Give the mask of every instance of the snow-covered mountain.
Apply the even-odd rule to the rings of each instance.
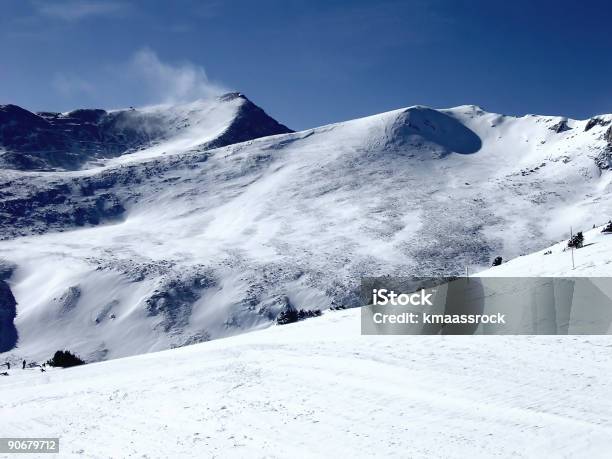
[[[104,159],[146,150],[145,157],[175,149],[184,151],[196,147],[214,148],[270,135],[293,132],[277,122],[240,93],[229,93],[217,99],[203,100],[178,106],[163,105],[138,109],[116,110],[108,112],[100,109],[80,109],[65,113],[45,112],[33,113],[14,105],[0,105],[0,166],[24,170],[72,170],[104,163]]]
[[[162,138],[136,152],[85,164],[81,171],[20,171],[5,169],[0,172],[0,258],[4,259],[4,281],[17,302],[15,324],[20,342],[12,354],[40,360],[61,347],[74,350],[90,361],[146,352],[222,337],[269,325],[284,308],[317,309],[358,306],[358,287],[361,276],[455,274],[486,267],[496,254],[508,259],[546,246],[565,237],[571,224],[576,229],[588,228],[612,215],[610,160],[612,153],[611,114],[583,120],[539,116],[511,117],[486,112],[472,105],[440,110],[416,106],[361,119],[214,148],[215,140],[230,132],[230,142],[240,141],[244,125],[259,129],[250,122],[204,135],[191,133]]]

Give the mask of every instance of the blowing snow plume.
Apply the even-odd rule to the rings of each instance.
[[[151,94],[157,97],[161,95],[161,99],[154,102],[173,103],[189,102],[199,99],[207,99],[218,96],[229,91],[220,85],[210,81],[203,67],[187,62],[175,66],[162,62],[154,51],[147,49],[142,49],[133,56],[130,63],[131,73],[144,83]]]
[[[162,60],[155,51],[149,48],[144,48],[135,52],[120,62],[109,62],[82,72],[61,71],[54,74],[51,83],[54,90],[68,106],[60,110],[69,112],[74,106],[85,107],[107,108],[132,106],[146,106],[162,104],[178,104],[202,100],[210,100],[230,91],[222,85],[209,79],[203,66],[187,61],[174,63]]]

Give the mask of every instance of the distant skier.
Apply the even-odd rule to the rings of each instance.
[[[10,370],[10,362],[5,362],[7,363],[3,364],[7,366],[7,370]]]
[[[23,368],[25,371],[26,365],[26,360],[23,360],[22,366],[22,370]]]

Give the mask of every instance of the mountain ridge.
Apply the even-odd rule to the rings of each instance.
[[[163,106],[123,109],[107,111],[102,109],[78,109],[63,113],[55,112],[30,112],[16,105],[0,105],[0,153],[0,166],[23,170],[51,171],[56,170],[79,170],[90,161],[115,157],[141,150],[189,131],[189,123],[197,120],[198,124],[221,123],[221,128],[207,141],[205,137],[208,133],[200,132],[203,142],[208,141],[209,149],[261,137],[293,131],[273,119],[241,93],[229,93],[212,100],[203,100],[181,106]],[[229,113],[220,113],[221,121],[212,116],[208,120],[206,112],[227,111],[230,106]],[[193,112],[202,111],[201,119]],[[182,107],[191,107],[186,114]]]
[[[563,236],[570,226],[586,228],[611,212],[612,177],[604,162],[610,145],[606,137],[612,117],[602,116],[600,121],[564,119],[569,129],[555,129],[561,117],[507,117],[470,106],[439,110],[416,106],[294,133],[284,133],[210,149],[210,142],[226,129],[234,111],[211,129],[192,118],[189,131],[130,154],[114,157],[77,171],[17,171],[0,168],[0,257],[17,267],[7,282],[17,302],[18,347],[13,352],[35,358],[68,346],[88,360],[103,360],[229,336],[270,325],[288,307],[307,310],[358,306],[359,278],[382,275],[448,275],[483,269],[499,254],[508,259],[549,245]],[[197,103],[174,112],[179,121],[202,112]]]

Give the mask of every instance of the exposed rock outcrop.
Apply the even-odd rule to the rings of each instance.
[[[550,127],[549,129],[552,130],[557,133],[560,133],[571,129],[568,125],[567,119],[563,119],[558,122]]]
[[[17,330],[14,324],[14,320],[16,316],[16,301],[8,284],[5,280],[10,278],[15,268],[15,266],[0,259],[0,352],[7,352],[14,348],[17,343],[18,337]]]
[[[597,126],[606,126],[610,124],[610,121],[597,117],[593,117],[588,120],[585,126],[584,132],[588,131],[594,127]]]

